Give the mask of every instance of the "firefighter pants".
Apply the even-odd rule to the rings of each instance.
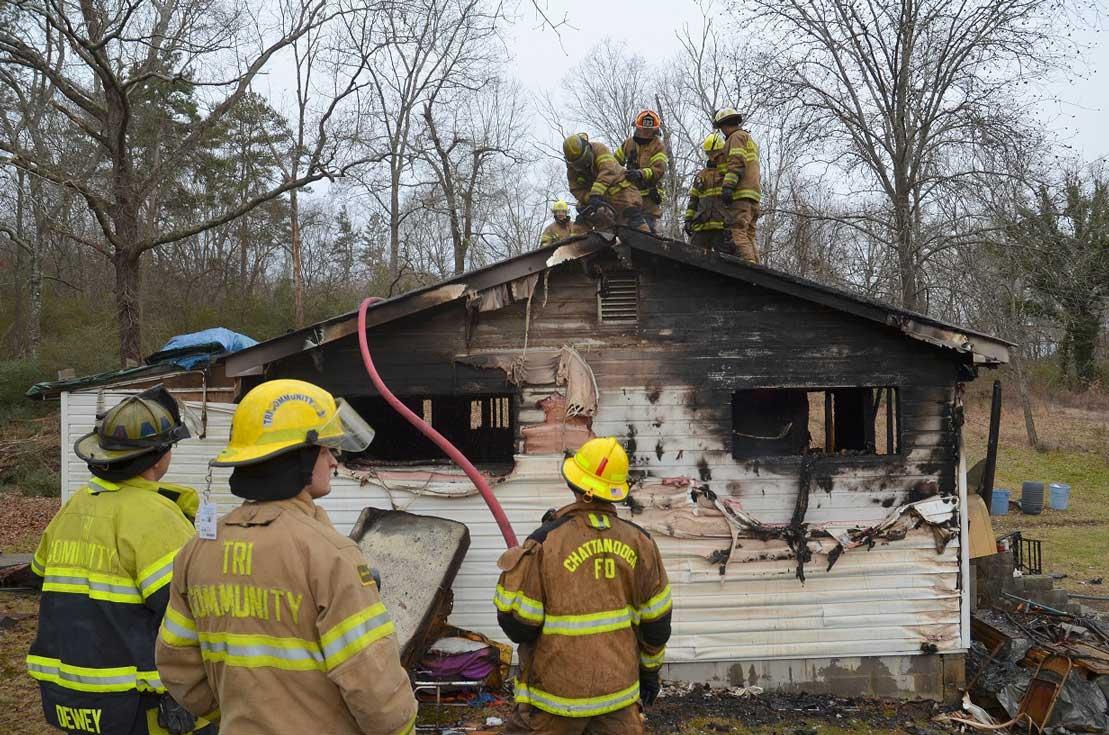
[[[643,735],[644,731],[640,705],[635,704],[607,714],[591,717],[571,718],[551,714],[525,704],[518,704],[506,724],[502,735]]]
[[[748,199],[736,199],[729,209],[728,227],[735,255],[755,264],[759,262],[755,244],[756,230],[756,222],[759,216],[759,208],[757,203]]]
[[[733,249],[730,242],[727,237],[728,233],[724,230],[705,230],[694,232],[691,238],[691,243],[696,247],[711,251],[729,254],[733,254]]]

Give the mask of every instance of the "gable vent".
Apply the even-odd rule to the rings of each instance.
[[[603,275],[599,283],[598,298],[599,318],[601,323],[619,325],[638,323],[638,283],[637,274],[633,272],[616,272]]]

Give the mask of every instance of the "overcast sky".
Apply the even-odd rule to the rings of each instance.
[[[569,68],[578,63],[596,43],[607,36],[626,41],[631,49],[651,59],[663,61],[673,57],[680,49],[674,33],[685,24],[700,28],[701,12],[693,0],[548,0],[551,19],[560,19],[565,12],[572,27],[563,27],[558,35],[548,29],[538,30],[539,22],[528,0],[520,0],[521,19],[509,31],[510,68],[527,89],[534,91],[557,84]],[[1052,116],[1058,129],[1055,137],[1071,147],[1087,162],[1109,156],[1109,32],[1091,28],[1082,34],[1079,40],[1090,47],[1085,56],[1086,78],[1057,83],[1049,92],[1057,95],[1064,101],[1045,112]],[[726,20],[722,19],[721,26],[727,28]]]

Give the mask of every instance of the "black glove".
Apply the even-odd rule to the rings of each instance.
[[[735,196],[735,187],[726,186],[722,188],[721,197],[722,201],[726,204],[732,204],[734,200]]]
[[[626,171],[626,179],[637,186],[643,186],[645,183],[645,177],[641,170],[633,168]]]
[[[691,220],[686,220],[683,226],[683,230],[686,235],[692,236],[694,233],[694,222]]]
[[[158,724],[172,735],[179,735],[192,732],[196,726],[196,718],[181,705],[168,695],[163,695],[159,701]]]
[[[657,698],[661,687],[658,670],[652,670],[640,669],[640,698],[644,706],[649,706],[653,704]]]
[[[602,196],[598,195],[590,195],[587,201],[587,209],[592,213],[607,206],[607,204]]]

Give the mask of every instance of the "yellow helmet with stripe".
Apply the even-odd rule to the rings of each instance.
[[[313,384],[301,380],[280,379],[265,382],[255,387],[244,396],[233,416],[230,439],[226,448],[210,463],[214,466],[233,467],[257,463],[300,447],[313,445],[354,452],[365,450],[374,437],[374,430],[342,399],[336,399],[327,391]]]
[[[593,152],[587,133],[576,133],[565,138],[563,144],[564,159],[576,169],[585,169],[592,165]]]
[[[563,213],[569,213],[569,205],[564,199],[560,198],[552,205],[551,209],[552,213],[558,214]]]
[[[717,131],[713,131],[707,135],[703,142],[702,148],[707,158],[711,159],[723,151],[726,145],[726,141],[723,135]]]
[[[574,456],[565,460],[562,467],[563,476],[570,486],[586,495],[587,499],[596,498],[610,502],[618,502],[627,498],[629,491],[628,481],[629,459],[624,449],[614,437],[591,439],[583,445]]]
[[[714,117],[714,127],[719,128],[724,124],[740,126],[743,121],[742,115],[735,109],[730,107],[719,110]]]

